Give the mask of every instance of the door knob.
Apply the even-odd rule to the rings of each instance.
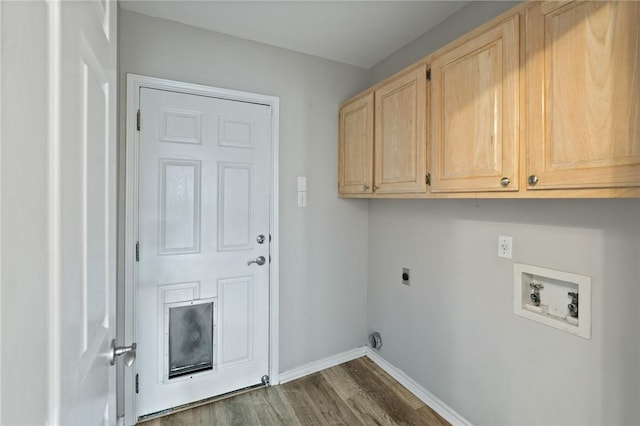
[[[247,262],[247,265],[251,265],[251,264],[255,263],[261,266],[262,264],[263,266],[266,262],[266,260],[264,256],[260,256],[255,259],[256,260],[251,260]]]
[[[136,358],[136,354],[137,344],[133,343],[129,346],[122,346],[120,347],[116,346],[116,340],[112,339],[111,345],[110,364],[115,366],[116,357],[124,355],[124,362],[125,366],[129,367],[135,362]]]
[[[502,183],[500,184],[504,187],[508,186],[510,183],[510,178],[506,177],[503,177],[500,182]]]

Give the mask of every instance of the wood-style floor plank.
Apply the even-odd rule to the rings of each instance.
[[[373,361],[367,357],[359,358],[366,364],[368,364],[372,373],[382,380],[385,384],[391,388],[408,404],[414,409],[418,409],[424,406],[424,404],[420,399],[390,376],[387,372],[377,367],[374,361]]]
[[[259,389],[144,422],[144,426],[205,425],[242,426],[254,426],[375,425],[388,426],[407,425],[448,426],[447,422],[368,358],[363,357],[282,385]]]
[[[377,405],[374,401],[369,398],[369,395],[360,388],[342,366],[337,366],[322,371],[321,374],[333,385],[336,392],[348,405],[358,418],[361,424],[370,425],[390,426],[395,424],[386,411]]]
[[[371,371],[371,366],[364,362],[362,357],[350,362],[343,364],[346,370],[360,387],[382,408],[387,412],[395,423],[405,425],[422,425],[426,424],[424,419],[408,404],[404,401],[402,397],[396,393],[391,389]]]
[[[299,426],[300,424],[290,406],[284,402],[278,386],[273,387],[258,389],[247,394],[252,398],[251,406],[258,414],[260,425],[285,425]]]

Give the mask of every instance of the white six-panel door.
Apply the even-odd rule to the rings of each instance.
[[[51,296],[51,362],[50,417],[53,424],[86,425],[115,424],[115,367],[110,365],[111,341],[115,335],[116,161],[116,17],[117,5],[115,1],[80,1],[76,2],[49,2],[49,18],[51,67],[50,71],[51,145],[50,177],[51,271],[54,282]]]
[[[269,251],[271,164],[271,108],[264,105],[147,88],[140,88],[140,107],[138,198],[138,229],[139,245],[138,280],[135,310],[135,332],[138,345],[136,414],[141,416],[260,383],[261,377],[269,373]],[[174,377],[170,374],[169,310],[174,307],[213,303],[212,369]],[[209,342],[198,328],[191,337],[195,343]],[[265,264],[247,263],[260,257],[265,257]],[[260,234],[264,236],[264,242],[258,243]]]

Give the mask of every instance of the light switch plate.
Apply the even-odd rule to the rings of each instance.
[[[307,205],[307,195],[306,191],[299,191],[298,194],[298,207],[306,207]]]

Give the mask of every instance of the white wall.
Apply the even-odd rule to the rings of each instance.
[[[2,411],[0,421],[1,425],[42,425],[47,420],[48,386],[48,295],[48,186],[48,107],[47,8],[45,2],[0,2],[1,76],[1,129],[0,226],[2,230],[1,249],[1,304],[0,333],[2,337],[0,377]]]
[[[125,82],[125,73],[134,73],[271,95],[280,96],[280,248],[281,252],[280,311],[280,367],[281,371],[362,345],[366,342],[367,201],[339,201],[336,196],[337,168],[337,119],[338,103],[368,86],[368,71],[363,69],[139,14],[121,9],[119,17],[119,55],[120,81]],[[296,176],[308,176],[308,208],[297,208]],[[120,89],[121,161],[124,154],[124,102],[125,88],[123,83]],[[121,204],[124,193],[122,180],[120,186]]]
[[[369,246],[368,329],[381,331],[384,343],[380,354],[474,424],[640,424],[640,314],[636,304],[640,298],[640,200],[373,200],[369,206]],[[513,261],[592,276],[592,340],[586,340],[513,315]],[[372,83],[386,77],[509,8],[512,4],[475,1],[417,40],[386,59],[371,70]],[[497,258],[497,235],[514,236],[513,260]],[[411,267],[411,287],[400,285],[401,267]]]

